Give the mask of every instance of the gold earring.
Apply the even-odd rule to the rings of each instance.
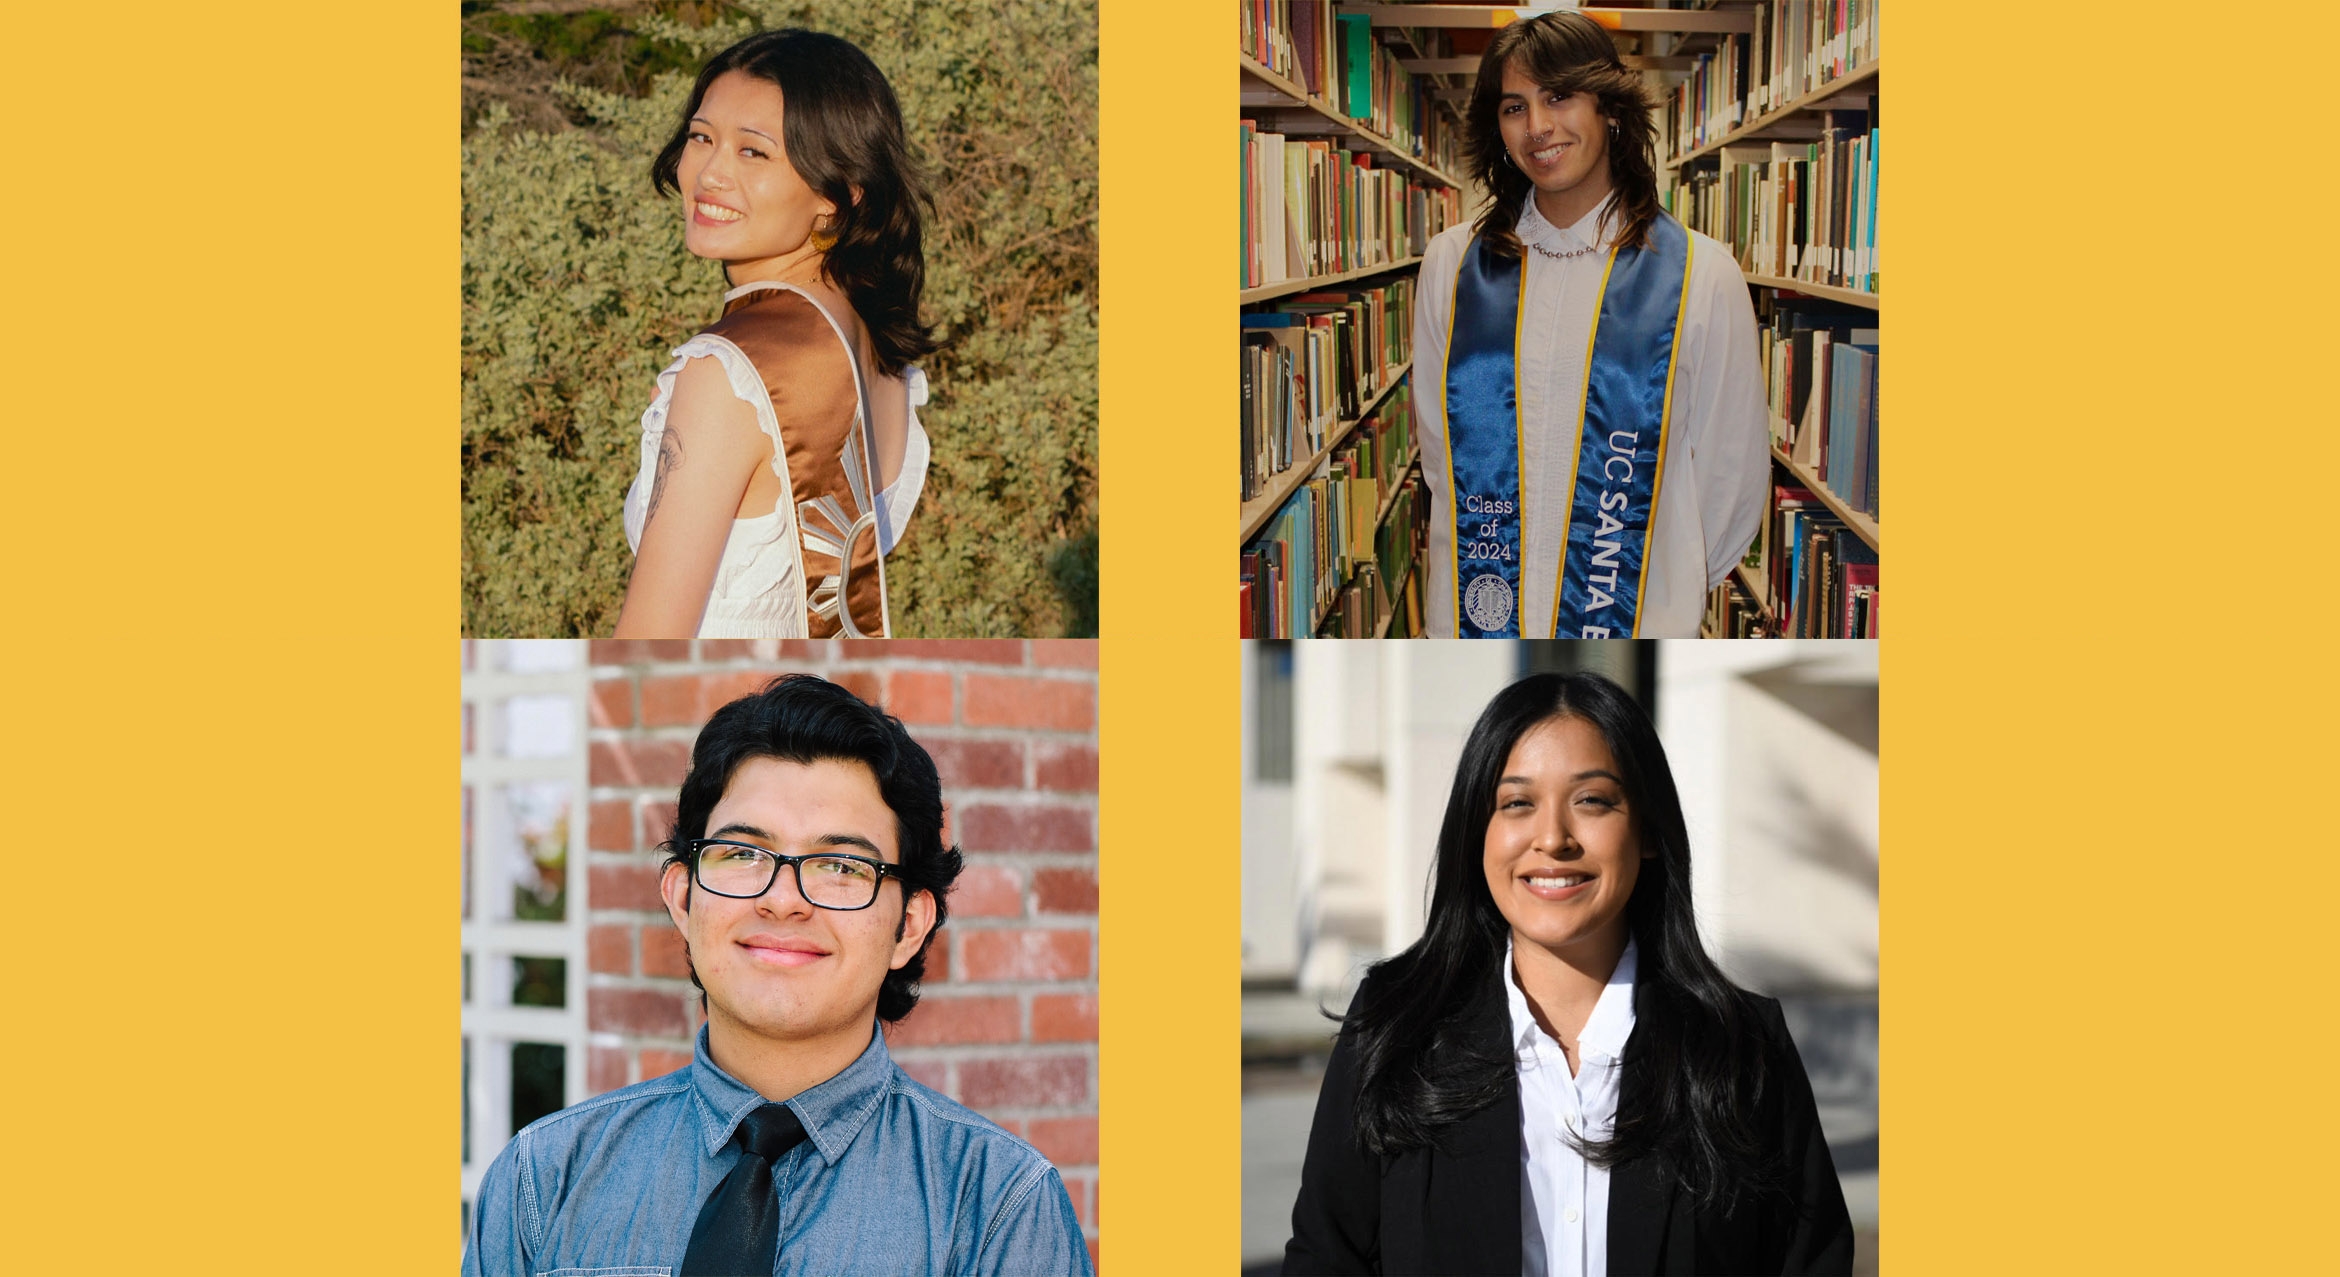
[[[810,242],[817,251],[825,253],[835,246],[837,239],[833,229],[833,221],[824,218],[821,222],[815,224],[810,236]]]

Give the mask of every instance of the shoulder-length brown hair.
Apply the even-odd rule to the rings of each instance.
[[[652,185],[662,196],[679,192],[679,164],[701,103],[715,79],[734,69],[779,87],[783,98],[782,140],[788,161],[805,183],[837,206],[831,228],[836,242],[825,252],[823,271],[845,294],[868,329],[879,372],[891,376],[938,347],[919,313],[924,280],[922,213],[932,204],[921,168],[909,150],[898,101],[884,75],[861,49],[840,37],[792,28],[754,33],[714,56],[699,73],[674,131],[652,164]]]
[[[1654,99],[1638,73],[1626,69],[1608,33],[1582,14],[1562,10],[1508,25],[1496,34],[1483,56],[1466,114],[1466,152],[1471,175],[1492,198],[1474,226],[1501,257],[1518,257],[1523,250],[1515,229],[1519,212],[1533,185],[1508,159],[1499,117],[1505,66],[1514,62],[1543,89],[1562,94],[1589,93],[1597,99],[1600,113],[1615,124],[1605,150],[1616,202],[1608,216],[1621,219],[1620,246],[1640,248],[1659,211],[1655,163]]]

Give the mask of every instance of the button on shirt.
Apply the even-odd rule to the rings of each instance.
[[[1513,975],[1512,952],[1507,945],[1504,972],[1520,1090],[1522,1131],[1521,1208],[1523,1270],[1527,1277],[1604,1277],[1607,1271],[1606,1231],[1610,1172],[1589,1162],[1568,1143],[1571,1131],[1588,1140],[1606,1139],[1613,1131],[1617,1112],[1622,1054],[1634,1023],[1632,1000],[1638,950],[1630,940],[1579,1037],[1579,1071],[1572,1077],[1561,1046],[1539,1026]]]
[[[1649,540],[1640,637],[1696,637],[1709,588],[1722,582],[1750,544],[1761,522],[1769,485],[1769,431],[1752,303],[1743,277],[1727,246],[1691,231],[1692,252],[1663,468]],[[1574,483],[1571,465],[1585,391],[1588,345],[1599,309],[1608,249],[1617,234],[1597,209],[1565,228],[1544,219],[1530,194],[1515,228],[1523,243],[1575,255],[1559,260],[1529,248],[1517,346],[1522,494],[1519,624],[1525,637],[1552,637],[1560,555]],[[1472,229],[1464,222],[1433,237],[1420,271],[1416,296],[1414,401],[1431,504],[1426,559],[1426,627],[1432,637],[1454,637],[1458,605],[1443,383],[1457,272]]]
[[[903,1074],[891,1061],[881,1034],[874,1033],[869,1047],[840,1074],[787,1100],[809,1137],[773,1165],[781,1226],[775,1274],[1090,1274],[1081,1230],[1057,1171],[1032,1148],[982,1117]],[[766,1100],[713,1064],[702,1028],[692,1065],[682,1071],[588,1099],[530,1125],[506,1147],[482,1180],[463,1259],[464,1277],[514,1277],[544,1273],[668,1274],[680,1269],[699,1210],[741,1155],[731,1136],[743,1116]]]

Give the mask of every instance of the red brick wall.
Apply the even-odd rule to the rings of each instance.
[[[840,683],[898,716],[936,761],[966,867],[950,900],[950,921],[932,944],[919,1008],[889,1032],[889,1047],[904,1070],[1029,1140],[1059,1167],[1095,1255],[1097,1232],[1097,648],[1086,641],[676,641],[594,641],[591,646],[588,944],[589,1090],[595,1094],[687,1065],[700,1014],[678,937],[656,891],[660,853],[696,731],[714,709],[786,672],[811,672]]]

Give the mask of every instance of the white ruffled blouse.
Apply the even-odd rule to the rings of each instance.
[[[835,618],[845,637],[882,637],[890,632],[890,613],[875,636],[857,627],[844,600],[853,544],[863,532],[875,530],[882,601],[884,556],[891,551],[916,507],[931,453],[916,410],[928,400],[928,381],[920,368],[907,367],[907,440],[899,474],[874,503],[868,499],[874,476],[874,438],[864,373],[845,330],[809,291],[786,284],[759,280],[728,291],[725,303],[760,289],[780,289],[801,295],[816,308],[845,347],[855,381],[856,415],[844,445],[843,465],[859,514],[847,511],[831,497],[799,497],[792,489],[785,446],[764,377],[738,345],[713,332],[700,332],[673,350],[674,360],[658,375],[655,399],[643,415],[639,470],[624,502],[624,524],[629,547],[639,550],[673,388],[688,360],[701,357],[717,358],[736,397],[750,405],[773,448],[770,464],[782,485],[782,494],[770,514],[734,520],[697,633],[698,637],[805,637],[814,617]],[[840,571],[807,586],[803,552],[808,549],[836,559]]]

